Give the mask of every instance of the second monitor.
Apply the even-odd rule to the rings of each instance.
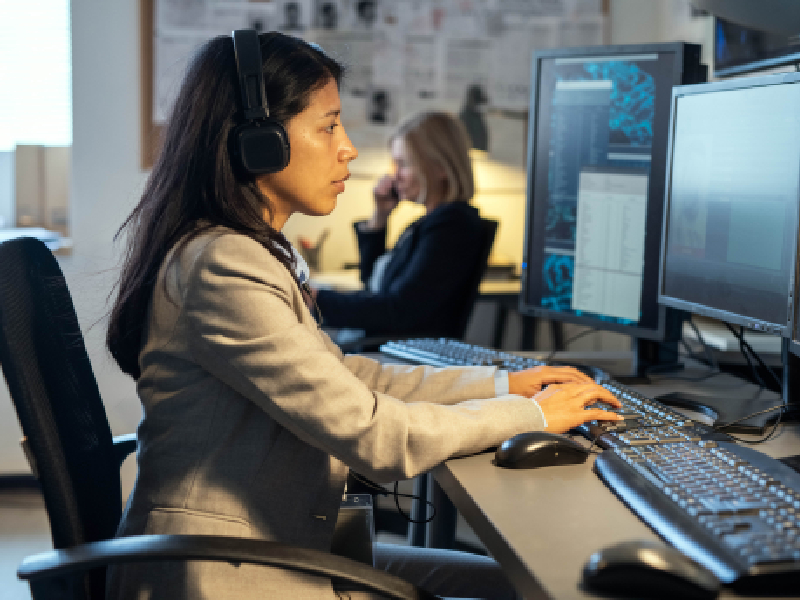
[[[705,80],[704,68],[699,62],[699,47],[691,44],[666,44],[563,49],[536,52],[533,62],[528,145],[528,204],[522,275],[521,313],[631,334],[637,341],[638,375],[657,362],[676,362],[677,348],[666,348],[668,356],[658,356],[662,348],[640,340],[675,341],[680,337],[681,313],[663,308],[657,301],[665,173],[672,86]]]

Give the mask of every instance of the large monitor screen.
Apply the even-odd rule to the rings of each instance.
[[[668,304],[759,330],[790,336],[800,193],[800,77],[793,74],[675,88],[670,163],[660,300]]]
[[[521,308],[524,313],[581,323],[657,339],[663,331],[663,311],[657,304],[658,268],[663,207],[663,194],[672,84],[680,83],[684,66],[681,45],[643,47],[607,47],[589,51],[546,51],[535,54],[531,107],[532,124],[529,133],[528,200]]]

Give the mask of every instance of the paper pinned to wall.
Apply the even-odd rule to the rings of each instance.
[[[205,35],[199,34],[164,34],[156,37],[154,50],[153,121],[157,124],[164,124],[167,120],[173,103],[179,91],[179,87],[193,52],[207,39]]]
[[[559,46],[561,19],[544,17],[525,18],[506,18],[502,35],[495,39],[489,79],[490,102],[493,107],[508,110],[527,110],[530,99],[530,84],[532,57],[534,50],[553,48]]]
[[[464,102],[468,88],[473,85],[482,86],[484,94],[489,81],[489,74],[491,66],[492,41],[488,38],[466,37],[452,37],[444,40],[443,89],[445,100]]]
[[[153,44],[153,122],[158,125],[165,124],[192,55],[206,41],[218,35],[229,35],[235,29],[252,28],[258,31],[267,31],[274,28],[277,22],[277,5],[272,3],[223,0],[156,0],[156,22]]]
[[[440,87],[440,64],[439,47],[436,36],[432,34],[408,34],[406,38],[404,47],[403,94],[404,92],[403,104],[404,112],[408,114],[422,110],[430,109],[441,96]]]

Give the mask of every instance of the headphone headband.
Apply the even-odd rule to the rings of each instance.
[[[262,66],[260,44],[257,32],[253,29],[245,29],[232,31],[236,64],[238,73],[245,119],[249,121],[269,117],[269,110],[266,97]]]

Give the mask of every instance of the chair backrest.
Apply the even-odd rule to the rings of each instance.
[[[461,339],[465,336],[470,317],[475,303],[478,297],[481,282],[487,270],[489,258],[499,225],[497,221],[485,218],[481,218],[481,227],[482,237],[480,249],[479,259],[476,264],[476,268],[471,278],[466,287],[467,293],[464,304],[460,307],[460,312],[456,321],[457,326],[456,331],[456,337]]]
[[[33,470],[40,482],[50,523],[54,547],[58,549],[113,537],[121,516],[121,498],[119,464],[113,450],[112,436],[69,292],[62,272],[53,255],[41,241],[31,238],[21,238],[0,244],[0,363],[34,463]]]

